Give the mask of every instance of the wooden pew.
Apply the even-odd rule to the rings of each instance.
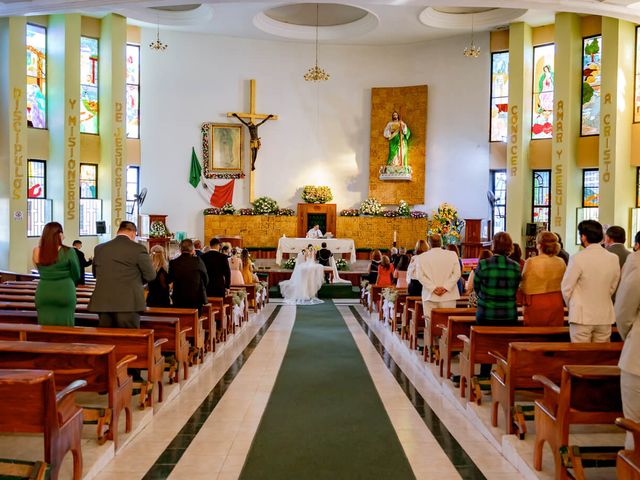
[[[145,316],[165,318],[166,317],[179,318],[181,327],[186,328],[190,327],[191,329],[187,334],[187,338],[192,338],[192,349],[189,353],[189,362],[193,364],[204,359],[205,332],[204,327],[204,322],[207,318],[199,316],[198,309],[192,308],[171,308],[147,307],[144,312]]]
[[[49,465],[41,461],[32,462],[6,459],[0,459],[0,478],[16,478],[34,480],[46,480],[50,478],[49,473]]]
[[[205,333],[205,346],[206,352],[215,352],[215,347],[217,334],[215,316],[217,314],[217,310],[214,306],[209,303],[202,306],[202,312],[205,318],[203,325]]]
[[[5,295],[23,295],[30,296],[35,295],[36,288],[24,288],[21,286],[15,286],[0,284],[0,294]],[[76,294],[77,298],[90,298],[93,292],[88,290],[76,290]]]
[[[33,294],[12,294],[0,293],[0,302],[35,302],[35,290]],[[90,296],[86,297],[81,296],[76,298],[77,305],[88,305],[90,300]]]
[[[407,296],[405,302],[403,309],[402,315],[401,326],[401,339],[409,339],[409,327],[411,315],[415,308],[415,304],[423,302],[421,296]]]
[[[128,364],[136,358],[130,355],[117,362],[114,345],[77,344],[38,342],[0,341],[0,368],[50,370],[54,371],[57,387],[65,387],[77,380],[86,380],[86,385],[81,390],[93,392],[108,392],[108,412],[98,419],[98,440],[102,443],[105,439],[102,433],[103,425],[110,419],[110,426],[106,434],[106,438],[113,440],[116,450],[119,446],[118,425],[120,414],[124,409],[126,420],[126,432],[131,431],[132,423],[131,407],[132,393],[132,380],[127,371]],[[90,417],[85,413],[85,419]]]
[[[82,409],[76,405],[73,392],[86,386],[86,381],[82,380],[71,382],[62,390],[57,393],[53,372],[33,369],[17,369],[13,370],[0,370],[0,433],[44,433],[44,459],[50,466],[51,480],[57,480],[62,462],[67,452],[71,451],[73,456],[73,480],[82,479],[82,466],[81,435],[83,423]]]
[[[370,295],[368,308],[370,315],[373,311],[373,307],[378,305],[381,294],[381,292],[384,287],[369,284],[368,288],[370,289]]]
[[[397,333],[398,321],[399,319],[402,325],[402,316],[404,311],[404,307],[407,301],[408,293],[404,291],[399,293],[394,304],[392,315],[391,328],[392,332]]]
[[[507,355],[509,343],[514,342],[566,342],[570,340],[568,327],[562,327],[482,326],[472,325],[469,335],[457,335],[463,344],[463,349],[460,355],[460,397],[467,397],[469,401],[476,401],[479,405],[481,401],[480,387],[475,381],[475,364],[493,364],[496,357],[488,352],[498,353],[503,356]]]
[[[560,383],[563,365],[617,365],[623,345],[621,342],[611,343],[528,343],[514,342],[509,345],[506,357],[496,352],[490,352],[495,358],[498,368],[491,373],[492,425],[497,428],[498,422],[498,407],[502,408],[505,420],[507,434],[517,433],[522,439],[526,433],[526,426],[524,416],[514,411],[515,395],[517,391],[523,391],[539,393],[542,389],[540,383],[532,379],[533,375],[542,375],[555,383]]]
[[[458,336],[463,335],[469,335],[471,327],[476,324],[475,316],[449,316],[446,321],[446,325],[441,325],[441,335],[439,339],[439,353],[437,363],[439,370],[440,377],[448,379],[451,377],[451,362],[454,355],[463,351],[463,343]]]
[[[260,308],[257,299],[256,284],[244,284],[242,285],[231,285],[231,289],[244,289],[247,293],[247,298],[246,300],[247,304],[247,308],[251,308],[257,313]]]
[[[542,384],[544,391],[543,398],[535,401],[535,423],[536,433],[534,453],[534,468],[539,471],[542,469],[543,446],[545,441],[549,444],[553,453],[555,466],[555,480],[562,480],[570,478],[565,464],[562,459],[561,449],[567,452],[574,470],[574,476],[584,476],[580,458],[574,454],[574,449],[569,443],[569,432],[572,425],[585,424],[589,425],[612,424],[622,415],[622,407],[620,389],[620,369],[616,366],[585,365],[577,366],[565,366],[562,370],[560,386],[543,375],[534,375],[534,379]]]
[[[413,308],[409,309],[409,323],[408,327],[409,343],[409,349],[414,350],[418,348],[418,335],[425,327],[422,301],[417,301],[413,303]]]
[[[182,327],[178,318],[150,317],[142,316],[140,321],[141,328],[154,330],[155,338],[163,338],[168,341],[162,345],[162,352],[173,352],[175,356],[175,365],[170,367],[169,376],[170,383],[179,381],[180,366],[182,366],[184,378],[188,379],[189,367],[188,355],[189,349],[189,343],[186,336],[191,327]],[[24,323],[37,324],[37,315],[34,304],[5,304],[0,303],[0,307],[5,306],[14,307],[21,305],[28,307],[28,309],[0,309],[0,323]],[[97,314],[87,313],[75,313],[76,326],[98,327],[99,322]],[[143,360],[135,359],[129,368],[147,368]]]
[[[438,362],[439,355],[438,350],[438,341],[442,333],[442,326],[447,324],[447,320],[449,316],[471,316],[475,317],[476,312],[476,308],[436,308],[431,311],[431,318],[425,319],[424,342],[424,358],[425,362]]]
[[[634,450],[622,450],[618,453],[616,463],[617,480],[640,480],[640,424],[631,420],[623,418],[617,418],[615,424],[633,434],[634,444]]]
[[[216,341],[226,341],[227,337],[230,319],[229,317],[230,313],[223,297],[208,297],[208,301],[209,303],[215,311],[214,320],[216,324]]]
[[[153,406],[153,392],[154,386],[158,391],[158,401],[162,403],[162,382],[165,362],[161,352],[161,345],[167,342],[166,338],[154,340],[154,331],[149,329],[135,329],[111,328],[47,326],[19,323],[0,323],[0,336],[0,340],[36,341],[62,343],[82,343],[108,345],[114,345],[116,350],[116,361],[133,354],[137,358],[129,364],[129,368],[135,368],[146,369],[148,373],[148,381],[134,386],[141,389],[139,407]],[[0,314],[0,322],[3,320]]]

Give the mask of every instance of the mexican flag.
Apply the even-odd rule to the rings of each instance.
[[[192,148],[192,152],[190,169],[189,182],[195,189],[200,182],[202,170],[200,163],[196,155],[194,146]]]

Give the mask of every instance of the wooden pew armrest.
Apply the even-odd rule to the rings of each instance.
[[[560,394],[560,387],[553,382],[545,376],[535,374],[532,378],[533,380],[539,382],[543,385],[545,392],[545,398],[547,394],[547,391],[551,392],[556,395],[556,396]]]
[[[67,396],[75,391],[85,387],[87,385],[87,381],[83,380],[75,380],[64,388],[64,389],[56,393],[56,402],[59,403]]]
[[[166,338],[159,338],[161,339],[156,339],[154,343],[154,347],[158,347],[162,345],[163,344],[168,342],[168,339]]]
[[[489,355],[495,359],[495,363],[497,364],[497,369],[491,374],[495,374],[500,381],[503,382],[505,381],[507,370],[508,372],[508,363],[506,359],[498,352],[494,351],[488,351]]]
[[[121,385],[127,382],[129,376],[128,374],[127,365],[137,359],[137,355],[127,355],[119,360],[116,364],[116,374],[118,385]]]
[[[457,337],[463,344],[467,344],[470,343],[470,338],[466,335],[462,334],[458,334]]]
[[[493,351],[489,351],[488,354],[495,359],[496,362],[498,366],[506,368],[508,365],[507,361],[499,352]]]
[[[635,451],[636,452],[640,451],[640,423],[621,417],[616,419],[615,423],[620,427],[632,433],[634,441]]]
[[[448,326],[443,324],[438,324],[435,326],[443,331],[443,332],[447,330],[448,328]]]

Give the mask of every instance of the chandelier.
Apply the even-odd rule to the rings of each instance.
[[[151,49],[157,52],[163,52],[167,49],[168,45],[168,44],[161,42],[159,35],[159,22],[158,20],[157,27],[157,33],[156,40],[150,43],[149,45],[150,49]]]
[[[319,41],[318,37],[319,27],[319,4],[316,4],[316,20],[315,43],[315,65],[312,67],[305,73],[304,78],[305,81],[310,81],[314,82],[321,81],[325,81],[330,79],[330,75],[323,69],[318,65],[318,45]]]
[[[474,29],[473,14],[471,14],[471,42],[469,46],[465,47],[463,54],[469,58],[478,58],[480,54],[480,47],[476,46],[474,42]]]

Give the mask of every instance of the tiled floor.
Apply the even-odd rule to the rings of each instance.
[[[217,351],[214,358],[198,368],[188,384],[168,391],[170,397],[157,408],[155,415],[147,415],[133,438],[114,455],[107,444],[97,449],[92,438],[85,441],[85,477],[101,480],[204,479],[238,479],[281,365],[295,320],[296,308],[274,301]],[[475,412],[457,399],[456,395],[415,352],[411,352],[401,340],[354,301],[337,299],[336,304],[363,358],[417,479],[465,479],[516,480],[522,478],[549,478],[549,472],[536,473],[526,464],[527,442],[504,440],[498,435],[483,430],[485,412]],[[10,438],[0,436],[0,447],[17,449]],[[37,451],[38,440],[34,438],[20,448]],[[509,455],[524,477],[502,454]],[[60,478],[70,478],[68,468]]]

